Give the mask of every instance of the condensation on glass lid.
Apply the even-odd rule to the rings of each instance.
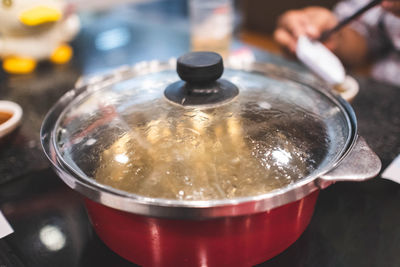
[[[258,195],[286,186],[297,181],[313,172],[326,156],[330,141],[327,135],[324,122],[318,117],[306,111],[286,106],[282,109],[265,101],[259,101],[256,96],[241,96],[234,103],[216,108],[205,110],[174,108],[162,98],[150,105],[140,105],[131,113],[123,118],[125,125],[131,125],[129,130],[104,149],[100,155],[94,177],[99,182],[115,188],[147,197],[186,200],[216,200]]]

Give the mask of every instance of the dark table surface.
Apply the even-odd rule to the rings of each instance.
[[[34,74],[23,76],[10,76],[0,73],[0,98],[17,102],[25,109],[21,128],[0,143],[0,209],[13,227],[14,233],[0,240],[0,266],[70,266],[135,266],[116,255],[104,245],[93,231],[79,195],[68,188],[51,169],[40,148],[39,129],[45,114],[55,101],[73,86],[80,76],[99,73],[123,64],[131,64],[142,60],[165,59],[178,56],[189,49],[188,28],[185,9],[180,2],[164,1],[157,4],[148,4],[131,7],[126,6],[106,12],[82,14],[83,29],[74,43],[77,55],[69,65],[55,67],[47,63],[41,64]],[[284,252],[260,266],[400,266],[399,250],[400,246],[400,186],[395,183],[378,177],[363,183],[338,183],[324,190],[320,194],[311,223],[299,240]],[[356,77],[359,82],[361,91],[352,104],[358,118],[359,132],[383,161],[383,170],[400,152],[400,89],[365,77]],[[264,61],[299,69],[300,65],[253,48],[257,60]],[[40,235],[47,231],[54,234],[62,242],[52,246],[44,245]],[[107,46],[107,36],[115,36],[119,34],[128,35],[128,39],[114,47]],[[235,42],[234,47],[242,46],[241,42]]]

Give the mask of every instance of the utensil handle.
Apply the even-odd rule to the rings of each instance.
[[[323,32],[318,39],[318,41],[323,42],[327,40],[332,34],[338,31],[349,23],[351,22],[358,17],[371,8],[381,3],[384,0],[374,0],[372,1],[355,12],[355,13],[341,21],[334,27],[331,29]]]
[[[358,137],[355,144],[353,148],[345,158],[340,162],[338,166],[331,171],[323,175],[317,179],[317,187],[324,188],[337,181],[363,181],[374,177],[378,175],[381,169],[381,162],[377,155],[371,149],[366,142],[363,137]]]

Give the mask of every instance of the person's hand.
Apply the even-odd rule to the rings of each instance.
[[[382,7],[386,10],[390,12],[399,17],[400,17],[400,0],[384,0],[381,4]]]
[[[337,19],[333,13],[329,10],[321,7],[309,7],[299,10],[290,10],[285,13],[279,18],[277,28],[274,33],[274,37],[277,42],[292,53],[295,53],[297,44],[297,40],[300,35],[306,35],[312,38],[318,38],[322,32],[331,28],[337,24]],[[337,34],[334,34],[324,43],[329,49],[334,50],[338,43],[338,38]]]

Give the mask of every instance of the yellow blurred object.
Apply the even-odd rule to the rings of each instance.
[[[31,58],[13,57],[8,57],[4,59],[3,64],[3,69],[9,73],[18,74],[25,74],[30,73],[34,70],[36,66],[36,62],[35,60]]]
[[[76,36],[80,29],[80,20],[77,14],[73,10],[72,2],[65,0],[21,0],[3,1],[3,6],[0,1],[0,60],[3,60],[3,67],[6,72],[16,74],[23,74],[33,72],[38,62],[44,61],[48,60],[55,64],[62,64],[67,62],[73,57],[73,49],[67,44]]]
[[[19,18],[22,23],[29,26],[36,26],[44,23],[53,22],[60,20],[62,15],[60,11],[56,9],[48,7],[42,6],[37,6],[22,12]]]
[[[56,64],[63,64],[69,61],[71,58],[73,54],[73,52],[72,48],[68,45],[66,44],[62,44],[64,45],[59,46],[53,53],[50,58],[51,61]]]

